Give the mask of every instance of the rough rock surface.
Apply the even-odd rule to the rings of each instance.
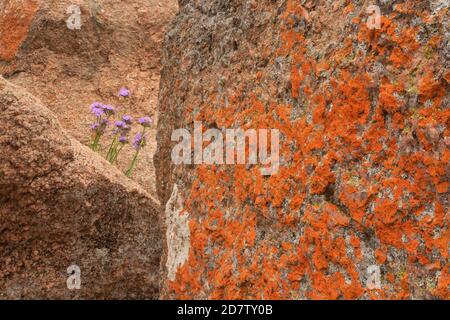
[[[63,126],[71,135],[85,145],[89,139],[89,127],[92,121],[92,117],[89,112],[89,107],[95,100],[119,106],[121,112],[129,113],[136,117],[147,115],[156,116],[156,106],[159,83],[161,44],[165,26],[173,16],[178,7],[175,0],[4,0],[0,3],[0,74],[10,81],[25,88],[53,111]],[[156,194],[154,169],[152,163],[152,158],[156,148],[155,130],[151,130],[149,137],[150,144],[144,149],[133,178],[152,194]],[[81,29],[69,29],[67,23],[73,12],[67,9],[74,5],[78,5],[81,11]],[[119,167],[123,170],[127,167],[132,156],[132,148],[127,148],[119,161]],[[131,98],[126,101],[120,100],[117,95],[120,87],[128,87],[131,91]],[[104,141],[104,146],[109,146],[108,141]]]
[[[449,1],[377,1],[382,13],[380,29],[368,29],[368,1],[248,0],[182,0],[178,15],[168,29],[165,42],[159,106],[158,149],[155,159],[159,197],[166,206],[167,222],[181,225],[170,225],[166,253],[190,251],[188,257],[166,265],[169,275],[176,266],[176,276],[167,278],[163,293],[165,298],[273,298],[306,299],[448,298],[449,184],[450,137],[449,132]],[[177,128],[192,129],[194,120],[202,121],[204,128],[275,128],[281,131],[280,172],[269,177],[261,176],[258,165],[218,165],[174,166],[170,161],[172,131]],[[371,266],[380,267],[380,289],[366,286]],[[170,219],[175,213],[187,215],[187,219]],[[188,238],[183,231],[187,223],[190,231]]]
[[[35,98],[24,90],[0,77],[0,113],[5,120],[0,131],[0,299],[37,298],[67,299],[76,298],[114,299],[131,298],[154,299],[159,297],[160,263],[162,248],[158,201],[107,162],[72,138],[64,131],[55,116]],[[81,271],[81,290],[71,290],[67,288],[67,268],[72,265],[78,265]]]

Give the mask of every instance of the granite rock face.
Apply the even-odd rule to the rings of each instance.
[[[162,293],[163,298],[200,298],[377,299],[448,298],[449,188],[449,80],[449,1],[378,1],[381,16],[379,26],[374,26],[374,11],[359,1],[242,0],[180,1],[180,12],[167,30],[163,55],[163,66],[159,100],[158,149],[155,158],[159,198],[166,207],[167,240],[165,256],[180,252],[184,257],[165,265],[166,278]],[[174,165],[171,161],[172,131],[183,127],[193,132],[194,121],[202,122],[204,130],[214,128],[277,129],[281,132],[279,172],[270,176],[261,176],[258,165]]]
[[[159,202],[115,168],[89,149],[83,146],[64,131],[55,116],[35,98],[20,87],[0,78],[0,113],[5,120],[0,131],[0,299],[42,298],[61,299],[155,299],[159,297],[160,265],[162,250],[162,241],[159,218]],[[80,290],[69,290],[67,284],[69,266],[79,266],[81,285]]]

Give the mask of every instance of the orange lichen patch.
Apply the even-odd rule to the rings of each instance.
[[[443,268],[441,274],[439,278],[437,287],[434,293],[437,296],[442,297],[447,300],[450,299],[449,289],[448,289],[450,285],[450,275],[448,271],[448,266],[447,264],[447,268]]]
[[[299,96],[299,92],[301,80],[299,73],[299,70],[293,65],[292,65],[291,69],[291,73],[292,91],[292,95],[295,99],[296,98]]]
[[[399,110],[401,106],[399,101],[396,96],[403,88],[398,88],[398,86],[396,86],[390,83],[386,80],[384,82],[383,80],[380,89],[380,94],[379,101],[380,105],[385,111],[390,113],[394,113]]]
[[[349,217],[339,210],[335,205],[328,203],[326,203],[323,209],[327,211],[329,215],[329,223],[331,223],[332,224],[328,227],[330,228],[334,228],[335,226],[339,226],[344,227],[349,225],[351,220],[350,217]]]
[[[446,81],[446,82],[450,84],[450,71],[447,71],[444,76],[444,78]]]
[[[391,54],[389,59],[393,64],[396,68],[404,67],[408,65],[407,64],[411,62],[411,57],[404,53],[401,48],[397,47],[395,48],[394,48]]]
[[[38,9],[38,4],[36,0],[18,1],[6,0],[6,2],[3,6],[3,12],[0,12],[2,18],[0,21],[0,60],[10,60],[14,58],[19,48],[26,37],[27,36],[29,27]]]
[[[449,193],[450,189],[450,183],[448,182],[441,182],[443,183],[439,183],[436,187],[436,190],[438,193],[445,194]]]
[[[394,6],[394,10],[401,13],[409,14],[413,14],[415,11],[413,7],[412,3],[404,2],[406,3],[396,4]]]
[[[286,10],[283,16],[283,19],[285,19],[286,23],[292,25],[291,18],[292,17],[294,16],[299,17],[309,17],[307,10],[299,3],[297,1],[293,0],[288,0],[286,6]]]
[[[434,74],[430,72],[427,72],[424,77],[420,80],[419,87],[420,96],[421,102],[425,102],[427,99],[431,99],[435,97],[441,97],[445,95],[445,89],[441,86],[440,82],[436,80]]]
[[[325,163],[323,164],[318,166],[315,171],[313,175],[311,177],[311,183],[310,181],[311,189],[311,193],[314,194],[323,194],[329,185],[334,183],[335,181],[335,176],[331,169],[330,163]]]
[[[377,263],[381,265],[385,263],[387,258],[386,254],[383,250],[379,249],[378,248],[375,252],[375,256]]]

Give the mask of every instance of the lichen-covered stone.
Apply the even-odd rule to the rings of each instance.
[[[370,29],[366,23],[368,16],[361,1],[246,0],[242,1],[216,0],[180,0],[181,10],[166,33],[159,106],[158,149],[155,159],[160,200],[166,204],[177,184],[183,210],[189,213],[190,246],[189,259],[177,269],[175,280],[166,279],[163,292],[164,298],[200,298],[375,299],[448,298],[449,149],[449,10],[447,1],[381,1],[381,29]],[[258,166],[174,166],[170,160],[172,130],[179,128],[193,128],[193,121],[202,121],[205,128],[275,128],[281,131],[281,165],[278,173],[269,177],[261,177]],[[368,272],[378,265],[381,272],[380,289],[367,287]]]

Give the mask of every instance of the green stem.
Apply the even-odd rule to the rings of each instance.
[[[128,169],[125,173],[125,174],[127,177],[131,177],[132,172],[136,163],[141,149],[144,145],[145,137],[144,139],[147,128],[145,127],[144,127],[141,134],[142,134],[142,137],[139,148],[137,149],[132,161]]]
[[[97,132],[95,137],[94,140],[91,145],[91,149],[94,151],[97,151],[99,142],[101,137],[101,133],[99,132]]]
[[[137,161],[139,154],[140,150],[141,149],[137,150],[130,165],[128,169],[125,173],[125,174],[127,177],[131,177],[132,172]]]
[[[113,156],[112,162],[115,163],[117,163],[118,154],[120,153],[123,148],[123,146],[122,144],[119,148],[119,149],[116,150]]]
[[[110,145],[108,152],[106,156],[106,158],[111,164],[113,158],[114,150],[116,147],[116,143],[118,135],[115,135]]]

